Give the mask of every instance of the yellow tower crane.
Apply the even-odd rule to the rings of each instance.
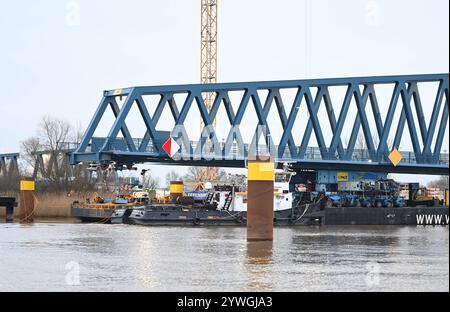
[[[218,60],[217,56],[218,38],[218,0],[201,0],[201,46],[200,75],[201,83],[205,84],[217,82],[217,66]],[[204,100],[207,107],[210,110],[214,101],[215,95],[214,93],[208,93],[204,96]]]
[[[218,0],[201,0],[201,47],[200,70],[200,74],[201,84],[217,83],[218,47]],[[208,181],[215,181],[217,177],[217,172],[216,168],[207,167],[205,168],[200,168],[200,180],[197,188],[200,189],[203,187],[203,182]],[[203,98],[208,111],[210,111],[215,99],[215,93],[204,93]],[[204,124],[201,120],[200,125],[200,132],[204,129]],[[214,126],[217,130],[217,121],[215,118],[214,122]]]

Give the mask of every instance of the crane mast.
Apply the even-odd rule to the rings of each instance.
[[[218,0],[201,0],[201,48],[200,71],[200,79],[202,84],[217,83],[217,70],[218,56],[217,52],[218,48]],[[216,168],[206,167],[208,168],[200,168],[200,175],[201,180],[206,181],[206,180],[213,181],[217,179],[217,172]],[[215,93],[203,93],[203,99],[208,110],[210,112],[215,99]],[[200,130],[202,133],[204,126],[202,119],[200,122]],[[217,121],[215,118],[214,123],[214,127],[217,128]]]
[[[217,53],[218,41],[217,43],[218,35],[218,0],[201,0],[201,62],[200,60],[201,68],[201,83],[207,84],[217,82]],[[203,98],[208,109],[211,109],[215,95],[214,93],[207,93]]]

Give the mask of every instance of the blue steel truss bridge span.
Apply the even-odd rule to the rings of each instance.
[[[286,163],[299,170],[341,170],[425,174],[448,174],[449,167],[448,142],[449,102],[448,98],[449,74],[345,78],[306,80],[163,86],[136,87],[104,91],[103,97],[81,142],[71,157],[71,163],[89,162],[130,166],[147,162],[180,165],[231,167],[245,167],[247,159],[256,155],[266,156],[270,154],[280,166]],[[127,120],[132,109],[136,109],[145,129],[145,134],[139,137],[132,137]],[[95,133],[107,109],[111,109],[115,120],[105,136],[96,136]],[[171,137],[180,148],[178,153],[171,159],[163,149],[163,145]],[[191,129],[200,125],[189,123],[187,116],[195,113],[204,126],[197,135],[193,135]],[[212,93],[214,100],[212,107],[209,111],[203,100],[205,93]],[[226,123],[226,134],[220,138],[214,122],[215,118],[222,127]],[[389,156],[398,151],[402,160],[395,166]],[[170,111],[170,122],[161,116],[166,108]],[[244,119],[248,111],[254,112],[254,119]],[[222,109],[225,113],[221,118],[217,113]],[[342,97],[337,96],[336,88],[340,90]],[[292,93],[292,97],[286,96],[286,90]],[[148,96],[152,96],[153,102],[148,102]],[[230,95],[238,93],[239,97]]]

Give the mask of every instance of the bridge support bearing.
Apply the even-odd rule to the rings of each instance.
[[[25,179],[21,180],[20,185],[19,213],[20,223],[32,223],[34,220],[35,194],[35,183],[33,179],[29,178],[30,179]]]
[[[273,209],[274,205],[274,182],[275,178],[274,173],[274,165],[273,161],[262,161],[257,160],[248,162],[248,177],[247,222],[247,241],[251,242],[256,241],[273,241],[274,213]]]

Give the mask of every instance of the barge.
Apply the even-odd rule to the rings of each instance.
[[[140,194],[135,194],[125,203],[109,200],[106,204],[101,198],[97,198],[94,204],[87,203],[83,204],[76,202],[72,205],[72,216],[86,222],[97,222],[120,223],[142,225],[179,225],[183,226],[192,225],[246,225],[247,217],[247,192],[240,186],[219,186],[208,192],[201,191],[198,195],[193,192],[184,193],[182,182],[171,182],[170,189],[170,197],[151,201],[148,197],[144,197]],[[274,193],[274,224],[279,225],[297,225],[318,224],[324,212],[319,212],[324,205],[322,196],[307,203],[303,203],[295,200],[293,193],[289,191],[289,183],[294,173],[282,171],[276,174]]]
[[[449,226],[449,209],[445,207],[433,207],[373,208],[361,207],[323,208],[319,205],[312,205],[303,215],[302,208],[274,212],[274,226],[295,226],[322,225],[326,226],[343,225],[402,225],[417,226],[434,225]],[[148,206],[110,207],[104,208],[94,207],[90,208],[84,207],[72,207],[72,215],[84,222],[145,225],[154,226],[246,226],[246,212],[235,212],[185,208],[176,205],[170,206],[150,205]]]
[[[178,199],[178,203],[163,202],[159,203],[150,203],[135,202],[124,205],[114,204],[83,205],[77,204],[72,205],[72,215],[84,222],[89,222],[151,226],[247,226],[247,213],[245,209],[235,209],[230,203],[243,195],[229,195],[230,200],[226,200],[224,205],[219,206],[214,200],[210,203],[193,201],[189,196]],[[280,207],[274,210],[274,226],[296,226],[319,225],[329,226],[338,225],[362,226],[367,225],[399,225],[403,226],[432,225],[449,226],[449,210],[446,206],[434,207],[334,207],[327,205],[327,199],[319,198],[309,203],[295,203],[293,208]],[[215,197],[211,195],[207,198]]]
[[[111,218],[114,212],[120,209],[124,209],[136,207],[142,200],[146,200],[147,194],[139,194],[139,197],[127,196],[120,196],[115,199],[104,199],[96,195],[92,202],[89,200],[81,204],[79,201],[74,201],[71,206],[71,216],[78,219],[82,222],[93,223],[111,223]]]
[[[421,225],[449,226],[449,208],[442,206],[440,207],[404,207],[400,208],[396,207],[382,208],[353,207],[331,208],[324,209],[324,215],[321,224],[324,225],[406,225],[414,226]]]
[[[274,225],[278,226],[339,225],[410,225],[426,225],[449,226],[449,209],[445,207],[436,207],[432,208],[424,207],[382,208],[353,207],[337,208],[323,208],[319,202],[308,205],[274,212]],[[154,205],[145,207],[117,209],[111,216],[111,224],[127,224],[157,226],[246,226],[247,215],[246,211],[234,212],[220,210],[188,209],[178,206],[167,206]]]
[[[142,207],[117,209],[111,216],[111,223],[116,224],[149,225],[147,226],[246,226],[247,222],[247,211],[212,210],[200,208],[185,207],[178,205],[151,205]],[[306,206],[290,209],[274,211],[274,226],[320,225],[321,221],[324,216],[324,211],[320,211],[320,204],[314,203]]]
[[[172,182],[170,187],[171,195],[167,198],[152,200],[142,194],[136,194],[125,201],[119,198],[113,201],[103,202],[98,198],[94,204],[81,204],[77,202],[72,205],[72,216],[79,218],[82,222],[90,222],[152,226],[246,226],[247,220],[247,193],[238,186],[220,186],[205,193],[183,192],[183,182]],[[399,205],[395,207],[393,203],[382,206],[383,201],[370,202],[362,200],[352,201],[346,200],[348,205],[352,204],[355,206],[342,206],[344,201],[337,201],[323,193],[311,198],[303,196],[298,199],[289,189],[292,173],[278,172],[275,179],[274,198],[274,226],[336,225],[441,225],[448,226],[449,220],[449,209],[443,205],[435,207],[418,206],[414,207]]]

